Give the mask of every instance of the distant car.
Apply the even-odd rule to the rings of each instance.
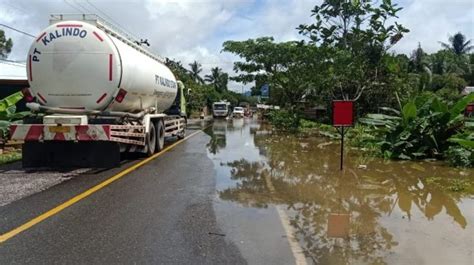
[[[241,118],[244,117],[244,109],[241,107],[234,107],[233,112],[233,117],[237,117]]]

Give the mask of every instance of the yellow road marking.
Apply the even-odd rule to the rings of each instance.
[[[113,182],[119,179],[162,155],[176,146],[181,143],[208,128],[209,126],[203,129],[193,133],[186,137],[182,140],[172,144],[164,149],[160,152],[148,158],[137,163],[106,180],[76,196],[61,204],[40,215],[36,217],[16,228],[4,234],[0,235],[0,244],[6,241],[24,231],[30,228],[69,207],[87,197],[107,186]]]

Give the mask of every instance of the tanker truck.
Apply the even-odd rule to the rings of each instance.
[[[111,167],[119,165],[122,153],[127,152],[139,153],[150,156],[164,148],[165,137],[185,138],[186,114],[184,85],[178,81],[162,59],[143,47],[138,40],[96,16],[86,15],[75,16],[73,20],[70,15],[52,15],[49,26],[41,32],[32,44],[27,57],[27,76],[30,87],[24,90],[25,99],[32,115],[24,120],[22,124],[11,125],[10,136],[12,140],[24,141],[22,149],[22,161],[24,167]]]

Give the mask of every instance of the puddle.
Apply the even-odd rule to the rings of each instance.
[[[211,137],[208,147],[208,156],[213,160],[217,178],[217,197],[215,201],[215,209],[219,224],[228,233],[227,238],[236,244],[250,264],[294,264],[295,251],[288,237],[293,238],[304,255],[307,263],[328,264],[473,264],[474,234],[474,170],[465,170],[450,168],[440,162],[398,162],[366,157],[353,150],[346,153],[345,170],[339,172],[339,147],[338,143],[330,144],[326,138],[297,136],[273,133],[268,125],[260,124],[255,120],[240,119],[228,121],[217,121],[206,131]],[[278,210],[283,209],[290,230],[286,229]]]

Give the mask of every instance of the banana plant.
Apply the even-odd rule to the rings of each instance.
[[[16,113],[16,105],[23,97],[22,92],[17,92],[4,98],[0,100],[0,142],[4,143],[4,139],[8,138],[9,127],[13,121],[21,119],[26,116],[31,112],[22,112]]]
[[[436,158],[441,157],[451,143],[455,142],[461,145],[472,145],[471,138],[465,138],[459,139],[451,137],[463,132],[466,126],[472,126],[466,122],[462,113],[468,104],[474,101],[474,93],[464,97],[451,106],[436,97],[432,95],[425,95],[419,96],[404,105],[401,110],[386,108],[382,109],[391,114],[370,114],[358,121],[364,124],[374,126],[374,128],[385,133],[384,139],[380,142],[381,150],[386,158],[404,159],[427,158]]]

